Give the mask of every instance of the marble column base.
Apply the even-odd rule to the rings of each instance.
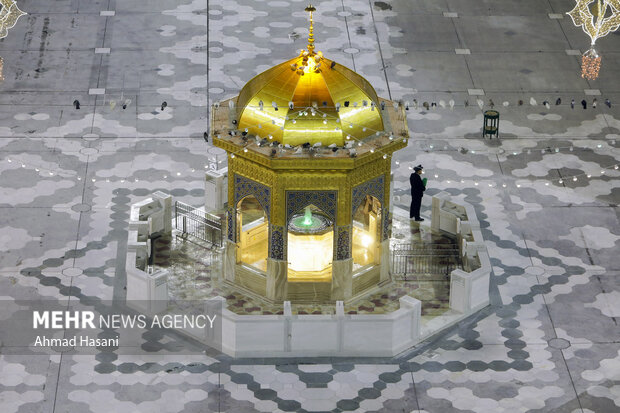
[[[353,259],[350,258],[345,260],[335,260],[332,264],[332,282],[331,299],[343,301],[352,298],[352,277]]]
[[[285,299],[287,293],[286,289],[287,285],[287,261],[277,260],[269,258],[267,260],[267,272],[266,293],[267,299],[278,301]]]
[[[390,250],[389,239],[381,242],[381,250],[380,273],[380,283],[387,281],[391,279],[390,270],[390,263],[391,257]]]
[[[236,252],[237,248],[236,244],[227,240],[225,243],[223,259],[223,279],[234,283],[235,278],[236,256]]]

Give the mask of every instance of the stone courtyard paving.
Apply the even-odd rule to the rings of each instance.
[[[611,34],[596,43],[603,56],[600,79],[590,82],[579,77],[579,56],[588,46],[588,38],[563,14],[575,6],[572,0],[532,1],[429,0],[318,1],[315,28],[317,50],[366,77],[383,97],[411,102],[408,116],[412,140],[393,157],[395,207],[408,210],[410,167],[422,163],[430,180],[425,198],[444,190],[475,207],[492,264],[491,306],[438,338],[396,358],[233,359],[217,354],[195,354],[195,344],[175,334],[143,332],[145,355],[102,352],[96,355],[45,354],[24,347],[21,357],[0,349],[0,411],[4,413],[49,412],[355,412],[527,412],[606,413],[620,411],[620,226],[619,222],[620,102],[620,34]],[[307,28],[306,2],[289,0],[260,2],[244,0],[61,1],[21,0],[18,5],[27,13],[0,43],[5,79],[0,92],[0,297],[16,313],[23,301],[45,299],[89,305],[100,300],[125,300],[124,259],[116,255],[126,247],[129,205],[156,190],[168,191],[178,200],[197,206],[204,202],[204,171],[211,145],[201,138],[208,129],[209,104],[236,95],[244,83],[263,70],[294,55],[305,43]],[[477,99],[487,109],[491,99],[501,115],[499,139],[481,139],[482,115]],[[13,332],[0,329],[2,343]]]

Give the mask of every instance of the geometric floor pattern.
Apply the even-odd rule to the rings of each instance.
[[[387,0],[383,1],[323,0],[316,3],[315,30],[317,50],[364,75],[383,97],[411,102],[408,118],[412,137],[407,148],[395,153],[393,165],[396,208],[408,209],[410,166],[423,164],[429,181],[425,199],[442,190],[474,206],[492,263],[491,306],[439,338],[393,358],[233,359],[219,355],[185,355],[168,352],[168,343],[191,346],[180,338],[144,333],[153,354],[131,356],[112,353],[73,356],[65,354],[0,355],[0,411],[10,413],[41,412],[418,412],[532,412],[603,413],[620,411],[620,222],[620,171],[613,168],[620,163],[620,36],[613,33],[596,43],[603,57],[600,79],[590,82],[579,77],[579,55],[589,42],[564,13],[573,8],[574,1]],[[201,138],[208,129],[209,104],[237,94],[242,85],[264,69],[289,58],[305,45],[307,18],[302,1],[197,0],[161,1],[27,1],[18,4],[27,13],[0,43],[5,79],[0,92],[0,298],[6,303],[45,298],[66,302],[124,299],[124,261],[116,256],[126,246],[129,205],[156,190],[169,191],[176,199],[197,206],[203,202],[203,174],[212,146]],[[481,106],[488,108],[492,102],[501,115],[499,139],[481,139]]]

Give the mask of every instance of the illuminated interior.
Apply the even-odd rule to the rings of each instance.
[[[253,267],[262,271],[266,271],[266,261],[268,253],[268,220],[264,210],[254,196],[248,196],[237,203],[237,227],[239,230],[238,252],[237,257],[238,263],[243,263]]]
[[[308,206],[302,213],[294,215],[289,222],[287,251],[288,257],[288,280],[294,282],[330,282],[332,277],[333,239],[333,223],[321,213],[319,209],[313,206]]]
[[[380,239],[379,234],[381,219],[381,204],[377,198],[368,195],[356,210],[353,219],[353,240],[352,251],[354,270],[371,265],[379,264],[381,256],[380,251],[380,243],[376,241]]]

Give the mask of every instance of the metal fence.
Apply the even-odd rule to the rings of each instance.
[[[212,246],[221,247],[223,242],[222,223],[222,219],[212,214],[208,213],[202,208],[196,208],[184,203],[175,201],[175,226],[177,230],[181,232],[183,237],[191,236],[195,237],[212,245]]]
[[[453,245],[449,245],[436,244],[424,246],[414,246],[410,244],[398,244],[393,246],[391,267],[393,278],[408,280],[420,275],[427,276],[449,276],[453,269],[462,268],[462,263],[460,257],[459,249]]]

